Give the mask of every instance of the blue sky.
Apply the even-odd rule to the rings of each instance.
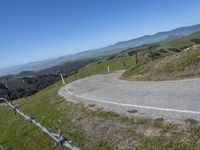
[[[200,23],[200,14],[199,10],[200,6],[200,1],[196,0],[0,0],[0,53],[1,57],[0,62],[0,68],[21,64],[34,61],[66,55],[86,50],[99,48],[108,45],[121,41],[127,40],[148,34],[152,34],[160,31],[169,30],[178,27],[192,25]]]

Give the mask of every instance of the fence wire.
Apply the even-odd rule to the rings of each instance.
[[[3,145],[0,144],[0,146],[1,150],[5,150],[3,146]]]
[[[80,150],[80,149],[73,145],[72,142],[65,138],[60,135],[60,130],[60,128],[58,133],[56,133],[50,132],[47,128],[43,126],[38,122],[36,121],[34,116],[29,116],[25,114],[19,110],[19,106],[15,106],[12,102],[13,101],[8,101],[8,100],[4,98],[0,98],[0,100],[4,101],[8,106],[12,108],[15,114],[17,114],[17,113],[23,117],[32,124],[33,124],[39,128],[49,136],[55,141],[54,148],[59,145],[61,145],[65,147],[70,149],[71,150]],[[3,150],[4,150],[3,146],[1,144],[0,147]]]

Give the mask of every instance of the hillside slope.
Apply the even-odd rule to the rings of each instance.
[[[79,59],[95,57],[100,56],[104,56],[114,54],[122,51],[126,49],[135,47],[140,45],[145,44],[153,43],[167,40],[171,40],[178,39],[178,38],[192,34],[192,33],[200,31],[200,25],[193,25],[195,26],[190,26],[178,28],[173,30],[162,32],[157,33],[153,35],[148,35],[133,39],[126,41],[116,43],[116,44],[97,49],[93,50],[90,50],[74,54],[53,59],[44,60],[44,61],[35,62],[17,66],[6,68],[0,69],[0,76],[8,74],[14,74],[18,73],[22,71],[36,71],[50,67],[54,66],[62,62],[67,61],[77,60]]]
[[[94,59],[89,59],[65,62],[56,66],[35,72],[29,71],[25,71],[20,73],[16,75],[9,75],[0,77],[0,96],[3,95],[7,95],[12,99],[16,99],[29,96],[45,88],[46,87],[51,85],[60,80],[60,74],[61,74],[65,77],[69,76],[74,73],[78,72],[78,70],[86,65],[95,61],[99,59],[96,58]]]
[[[196,77],[200,75],[200,45],[196,45],[191,47],[184,50],[183,52],[169,56],[163,58],[140,66],[136,66],[128,70],[124,73],[122,78],[124,79],[133,80],[167,80],[182,79],[188,77]]]
[[[20,109],[26,114],[35,116],[37,121],[52,131],[55,132],[61,129],[62,135],[68,139],[73,141],[74,144],[83,150],[103,150],[142,149],[152,149],[152,147],[159,150],[164,149],[182,149],[180,150],[196,149],[200,148],[199,140],[200,131],[200,127],[195,120],[187,119],[185,123],[181,125],[177,125],[164,121],[162,117],[154,120],[134,117],[135,110],[130,110],[128,111],[132,117],[125,117],[115,113],[105,111],[92,105],[85,106],[82,104],[76,104],[68,102],[58,96],[57,92],[62,86],[61,82],[59,82],[54,85],[43,90],[35,95],[30,97],[29,100],[24,99],[14,102],[20,104]],[[5,105],[0,105],[0,144],[4,145],[5,149],[12,149],[19,150],[26,149],[33,150],[38,149],[47,150],[52,149],[54,142],[37,128],[27,122],[19,116],[15,116],[11,109],[10,109]],[[65,79],[68,83],[88,75],[83,73],[82,76],[76,74]],[[64,149],[61,145],[55,149]]]
[[[50,68],[35,72],[26,71],[19,74],[18,75],[2,77],[0,79],[0,83],[3,83],[2,87],[7,86],[10,92],[10,96],[12,99],[29,96],[38,91],[54,83],[60,79],[60,73],[66,76],[77,73],[78,78],[82,77],[87,75],[88,76],[100,73],[107,73],[107,66],[109,66],[111,71],[126,69],[130,69],[124,74],[124,79],[130,79],[128,80],[136,79],[132,77],[144,70],[142,67],[149,68],[145,66],[151,66],[150,69],[154,68],[152,64],[163,63],[159,60],[170,61],[166,59],[172,56],[170,55],[178,54],[178,55],[190,47],[192,47],[200,43],[200,31],[191,35],[174,40],[169,40],[153,44],[147,44],[137,47],[126,50],[119,53],[108,56],[91,59],[85,59],[77,61],[69,61]],[[153,80],[159,77],[155,74],[151,74],[152,77],[147,77]],[[196,73],[191,73],[187,76],[195,76]],[[138,57],[138,64],[136,64],[136,52]],[[150,46],[152,53],[153,56],[150,55],[149,50]],[[159,70],[159,68],[155,68],[154,70]],[[171,76],[169,79],[173,79]],[[5,91],[3,87],[2,91]],[[160,76],[160,80],[162,80]],[[139,79],[143,78],[138,78]]]
[[[27,99],[21,99],[14,102],[19,104],[22,111],[29,115],[34,115],[39,122],[51,131],[56,132],[60,128],[63,136],[73,141],[74,144],[83,150],[101,150],[144,149],[152,149],[152,147],[159,150],[166,149],[179,149],[183,150],[194,149],[200,149],[200,145],[199,141],[200,135],[200,127],[197,121],[188,118],[182,125],[176,125],[165,121],[164,118],[158,118],[154,120],[143,118],[138,118],[133,114],[138,112],[135,110],[128,110],[128,113],[133,117],[127,117],[111,112],[104,111],[104,110],[93,105],[89,105],[77,104],[66,101],[57,95],[58,90],[63,86],[60,81],[53,85],[44,89]],[[103,58],[84,67],[65,79],[66,83],[96,74],[107,72],[107,66],[110,66],[111,71],[130,68],[134,68],[133,70],[129,69],[127,72],[132,76],[135,70],[140,67],[140,69],[144,72],[146,67],[155,68],[155,66],[159,64],[158,69],[154,69],[156,74],[160,75],[160,69],[162,72],[162,61],[167,68],[164,72],[169,71],[173,71],[175,65],[178,72],[185,64],[191,66],[199,64],[199,48],[192,50],[187,47],[192,47],[197,44],[200,33],[195,33],[193,35],[176,40],[157,43],[156,48],[152,49],[153,55],[153,62],[149,53],[149,44],[126,50],[120,53]],[[47,150],[52,149],[54,142],[37,128],[31,125],[19,116],[15,116],[12,110],[5,105],[0,105],[0,144],[4,145],[6,149],[11,149],[20,150],[25,149],[34,150],[38,149]],[[140,62],[140,64],[136,64],[135,54],[137,51]],[[2,86],[2,90],[6,90],[6,86]],[[60,146],[56,149],[65,149]]]
[[[169,40],[153,44],[147,44],[137,47],[128,49],[117,54],[112,55],[99,60],[96,62],[90,64],[85,67],[78,72],[77,75],[81,76],[84,74],[91,75],[99,73],[106,73],[107,71],[107,66],[109,66],[111,71],[126,69],[128,69],[128,70],[124,75],[124,79],[128,78],[135,70],[135,68],[141,69],[145,66],[156,63],[163,59],[169,58],[173,55],[179,55],[183,52],[193,47],[199,43],[200,45],[200,32],[198,32],[191,35],[174,40]],[[153,56],[150,55],[149,48],[152,47],[151,49],[152,53]],[[138,64],[136,64],[136,52],[137,54],[138,60]]]

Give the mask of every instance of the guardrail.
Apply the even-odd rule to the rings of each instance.
[[[47,128],[43,126],[38,122],[36,121],[34,116],[29,116],[25,114],[19,110],[19,106],[15,106],[12,102],[13,101],[8,101],[7,99],[3,98],[0,97],[0,100],[4,101],[8,106],[12,108],[15,114],[17,114],[17,113],[23,117],[32,124],[33,124],[39,128],[49,136],[55,141],[54,148],[58,146],[59,145],[61,145],[72,150],[79,150],[79,148],[78,148],[72,144],[72,141],[69,141],[65,138],[60,135],[60,130],[60,128],[58,133],[56,133],[50,132]],[[3,146],[1,144],[0,147],[3,150],[4,150]]]

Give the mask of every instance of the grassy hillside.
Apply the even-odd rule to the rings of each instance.
[[[83,104],[78,104],[67,102],[62,98],[57,95],[57,91],[62,87],[61,81],[43,90],[27,99],[21,99],[15,102],[21,105],[20,109],[24,112],[30,115],[35,115],[36,119],[52,131],[55,132],[60,128],[63,136],[73,141],[75,145],[79,147],[83,150],[110,150],[115,149],[119,150],[132,149],[155,149],[159,150],[166,149],[178,149],[182,150],[195,149],[200,149],[200,125],[194,120],[188,118],[182,125],[175,125],[162,120],[164,118],[159,118],[155,120],[134,117],[134,116],[135,110],[130,110],[128,111],[133,117],[129,118],[112,112],[107,112],[100,108],[97,108],[93,105],[84,106]],[[168,73],[172,73],[175,71],[182,71],[184,65],[190,66],[199,65],[199,49],[191,50],[184,52],[185,48],[196,44],[197,40],[200,36],[200,32],[181,39],[177,43],[184,43],[182,44],[176,44],[173,40],[155,44],[152,50],[153,55],[150,55],[149,50],[149,45],[144,45],[139,47],[126,50],[118,54],[103,58],[88,65],[74,74],[65,79],[68,83],[81,78],[100,73],[105,73],[108,65],[112,71],[129,68],[125,74],[127,79],[132,79],[132,77],[141,73],[143,76],[136,79],[151,79],[152,75],[148,76],[145,76],[147,72],[153,72],[157,77],[161,76],[160,72],[168,77]],[[52,149],[53,141],[38,129],[22,119],[20,116],[14,116],[13,112],[7,107],[0,104],[0,144],[4,144],[6,149],[10,149],[21,150],[26,149],[33,150],[38,149],[47,150]],[[136,59],[135,55],[136,51],[138,55],[139,64],[136,64]],[[193,75],[195,74],[188,74],[183,77]],[[60,146],[56,149],[65,149]]]
[[[199,75],[200,74],[199,69],[199,64],[200,58],[199,60],[200,50],[199,46],[200,40],[200,33],[198,32],[186,37],[175,40],[162,42],[156,44],[155,48],[152,48],[153,57],[155,58],[151,59],[150,54],[148,48],[144,49],[145,48],[139,48],[142,50],[138,51],[139,58],[142,63],[140,63],[131,67],[124,73],[122,77],[123,79],[134,80],[163,80],[180,79],[188,77],[194,77]],[[129,53],[131,52],[129,49]]]
[[[123,78],[125,79],[132,80],[164,80],[181,79],[191,77],[196,77],[200,75],[200,47],[196,48],[192,48],[194,47],[188,49],[188,51],[186,51],[168,56],[145,64],[136,66],[128,70],[123,74]]]
[[[10,99],[15,99],[25,97],[32,95],[41,90],[55,83],[59,80],[60,80],[60,72],[65,77],[75,73],[81,68],[87,65],[88,64],[98,60],[98,58],[94,58],[92,59],[88,59],[76,61],[65,62],[56,66],[44,70],[36,71],[38,72],[25,71],[20,73],[16,75],[10,75],[2,77],[0,77],[0,96],[5,95],[5,91],[8,96],[9,94]],[[6,92],[5,88],[6,86],[7,90]]]
[[[123,78],[131,80],[139,79],[146,80],[154,80],[175,79],[179,78],[178,76],[174,77],[166,75],[162,75],[162,77],[157,73],[152,72],[153,65],[156,65],[161,60],[168,62],[172,59],[167,60],[165,57],[180,53],[189,47],[193,46],[200,43],[200,31],[189,36],[174,40],[169,40],[164,42],[144,45],[126,50],[116,54],[99,58],[95,58],[91,59],[75,61],[70,62],[66,62],[50,68],[36,72],[23,72],[15,76],[10,76],[1,78],[0,81],[5,87],[7,85],[10,95],[11,99],[26,97],[27,95],[31,95],[48,86],[51,85],[60,79],[59,75],[61,72],[64,76],[68,76],[77,72],[77,78],[81,77],[88,76],[99,73],[103,73],[107,72],[107,66],[109,66],[111,71],[123,69],[128,69],[128,71],[124,74]],[[184,76],[192,76],[198,74],[195,72]],[[148,65],[152,71],[147,73]],[[136,55],[137,53],[138,63],[136,63]],[[159,69],[155,68],[154,71],[159,71]],[[143,74],[146,73],[142,78],[140,74]],[[182,74],[180,78],[184,77]],[[2,92],[0,88],[0,95]],[[85,69],[79,69],[83,67]],[[150,51],[150,46],[151,48],[151,54]]]
[[[187,47],[189,47],[195,44],[200,44],[200,42],[198,42],[198,40],[195,41],[197,42],[194,42],[196,38],[197,39],[200,39],[200,32],[195,32],[197,33],[194,33],[188,36],[184,37],[174,40],[165,41],[161,42],[161,44],[163,48],[174,48],[183,49]]]
[[[59,82],[54,85],[45,89],[33,96],[31,96],[29,100],[23,99],[16,101],[20,105],[22,111],[30,115],[35,114],[36,119],[52,131],[56,132],[60,127],[63,136],[73,141],[75,145],[79,147],[83,150],[109,150],[116,149],[120,150],[131,149],[152,149],[153,146],[156,149],[179,149],[183,150],[194,149],[199,149],[200,145],[199,141],[200,135],[200,127],[195,121],[190,119],[186,120],[185,124],[179,125],[174,125],[165,121],[161,118],[154,120],[139,118],[130,118],[124,117],[112,112],[107,112],[95,107],[94,105],[85,106],[81,104],[76,104],[68,102],[58,96],[57,93],[58,89],[63,85]],[[27,149],[31,150],[40,149],[47,150],[52,149],[53,141],[38,129],[22,119],[19,115],[15,116],[12,111],[8,107],[0,105],[0,142],[4,145],[6,149],[13,149],[18,150]],[[78,74],[65,79],[70,82],[78,78]],[[60,146],[56,149],[65,149]],[[130,114],[136,111],[130,110]],[[83,74],[82,74],[84,76],[88,76]]]
[[[178,56],[184,59],[183,57],[190,57],[190,59],[193,59],[193,55],[195,55],[194,61],[199,59],[195,58],[199,55],[195,53],[199,51],[198,50],[190,52],[184,52],[187,48],[191,48],[199,43],[200,39],[200,31],[189,36],[184,37],[179,39],[166,41],[165,42],[150,44],[149,46],[148,44],[126,50],[114,55],[101,59],[94,63],[88,65],[80,70],[77,75],[79,77],[86,75],[88,76],[99,73],[103,73],[107,72],[107,66],[109,66],[111,71],[119,70],[124,69],[128,69],[123,76],[124,79],[135,80],[159,80],[185,78],[183,77],[195,76],[198,74],[194,69],[189,71],[194,65],[192,67],[190,64],[182,64],[185,65],[190,65],[188,69],[187,67],[189,73],[184,75],[176,76],[171,75],[168,79],[168,74],[162,76],[154,74],[153,71],[159,72],[160,68],[158,68],[160,63],[169,62]],[[140,77],[140,74],[148,73],[148,68],[152,73],[150,73],[146,76]],[[149,50],[150,46],[152,51],[152,55],[151,57]],[[138,59],[138,64],[136,64],[136,52]],[[181,69],[176,67],[175,66],[174,70]],[[178,63],[179,59],[176,60]],[[167,67],[163,65],[162,67]],[[198,68],[198,65],[195,67]]]

